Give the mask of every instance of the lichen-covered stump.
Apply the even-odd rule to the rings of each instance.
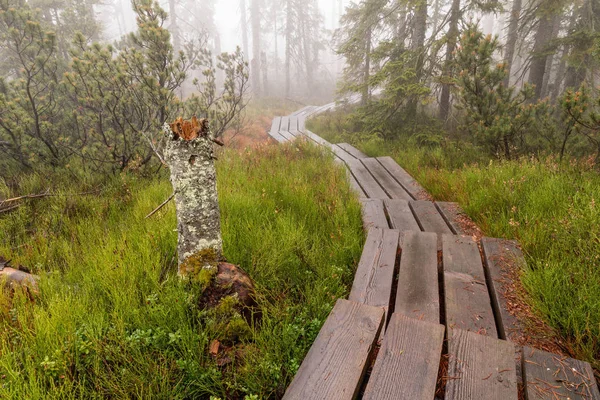
[[[222,244],[219,209],[213,151],[213,145],[215,141],[210,132],[208,121],[204,119],[198,120],[194,117],[191,121],[185,121],[180,118],[172,124],[165,124],[164,130],[168,138],[164,151],[164,159],[170,169],[170,178],[174,189],[178,227],[178,256],[180,276],[196,277],[203,271],[216,273],[217,265],[222,256]]]

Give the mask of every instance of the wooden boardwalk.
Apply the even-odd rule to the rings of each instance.
[[[348,300],[338,300],[283,399],[413,399],[434,400],[437,392],[444,393],[444,399],[476,400],[480,399],[517,400],[520,386],[527,399],[600,399],[600,395],[590,364],[515,345],[509,340],[519,329],[518,321],[508,312],[505,293],[505,265],[525,262],[516,242],[485,238],[477,242],[463,231],[459,222],[461,212],[456,204],[430,201],[430,196],[411,176],[390,157],[370,158],[347,143],[331,144],[306,128],[306,119],[335,108],[333,103],[320,107],[308,106],[288,116],[274,118],[269,135],[280,144],[298,139],[310,140],[332,152],[337,162],[347,167],[348,179],[362,204],[364,225],[367,237]]]

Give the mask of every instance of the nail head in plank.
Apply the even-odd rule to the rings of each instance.
[[[410,208],[408,201],[397,199],[385,199],[384,202],[385,207],[390,220],[390,224],[392,228],[402,231],[413,231],[420,232],[421,230]]]
[[[358,160],[353,158],[350,160],[344,160],[360,185],[368,196],[370,198],[374,198],[385,199],[389,198],[388,196],[362,163]]]
[[[441,234],[454,234],[450,228],[435,206],[433,202],[427,201],[411,201],[410,205],[422,230],[426,232],[433,232]]]
[[[350,295],[349,300],[369,305],[385,308],[386,314],[389,307],[392,289],[395,264],[399,239],[399,231],[394,230],[373,228],[369,230],[361,258],[358,265]]]
[[[593,371],[589,363],[531,348],[523,347],[523,365],[526,396],[528,400],[564,399],[579,400],[600,400],[600,395]]]
[[[440,323],[440,312],[438,278],[437,235],[433,233],[417,232],[403,232],[402,249],[394,313],[400,313],[407,316],[435,323]]]
[[[517,380],[514,357],[515,351],[514,345],[510,342],[496,339],[458,329],[450,329],[448,343],[449,359],[448,374],[450,378],[446,383],[445,400],[473,400],[477,399],[496,400],[518,400]]]
[[[415,199],[426,198],[428,195],[425,189],[409,174],[401,167],[390,157],[386,156],[387,157],[378,157],[377,159],[390,173],[395,179],[399,181],[402,185],[411,195]]]
[[[511,282],[510,273],[512,269],[521,270],[525,265],[525,260],[517,242],[508,240],[488,238],[486,237],[481,239],[486,269],[486,277],[488,286],[490,290],[492,305],[495,313],[500,339],[515,339],[519,337],[522,327],[515,316],[509,314],[507,300],[504,294],[512,290],[512,287],[506,285]]]
[[[365,230],[372,228],[388,229],[389,227],[385,213],[383,203],[381,199],[373,199],[361,198],[362,210],[363,225]]]
[[[358,391],[367,366],[367,362],[382,327],[384,314],[383,309],[340,299],[337,303],[328,317],[283,398],[289,400],[314,400],[318,399],[337,400],[349,400],[354,398]]]
[[[387,329],[362,400],[395,400],[399,399],[422,400],[430,400],[434,398],[439,365],[444,337],[444,326],[410,318],[394,313]]]
[[[449,328],[457,328],[475,332],[497,338],[497,331],[495,321],[484,273],[481,257],[477,243],[469,237],[463,237],[452,235],[442,235],[443,257],[445,305],[446,322]]]
[[[338,146],[356,158],[359,159],[367,158],[368,156],[363,153],[359,150],[351,145],[346,143],[338,143]]]
[[[390,174],[375,158],[366,158],[361,160],[362,162],[379,183],[389,196],[394,199],[413,200],[410,195]]]

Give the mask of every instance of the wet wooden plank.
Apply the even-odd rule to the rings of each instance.
[[[361,258],[358,265],[350,295],[349,300],[365,304],[384,308],[387,316],[392,289],[394,270],[399,240],[399,232],[395,230],[373,228],[369,230]]]
[[[426,232],[433,232],[441,234],[454,234],[433,203],[428,201],[411,201],[410,204],[412,210],[422,230]]]
[[[348,153],[355,157],[355,158],[360,159],[366,158],[369,156],[367,156],[359,150],[351,145],[346,143],[338,143],[337,145]]]
[[[390,224],[392,228],[402,231],[414,231],[419,232],[421,230],[410,208],[408,201],[404,200],[384,199],[384,205],[390,220]]]
[[[349,160],[343,160],[346,162],[352,173],[369,198],[375,198],[384,199],[389,198],[388,196],[362,163],[358,160],[353,158]]]
[[[443,217],[453,232],[454,233],[460,235],[469,235],[461,226],[459,222],[460,215],[464,214],[457,203],[451,202],[436,202],[435,204]]]
[[[372,228],[388,229],[389,227],[385,213],[383,203],[381,199],[373,199],[361,198],[362,210],[363,225],[366,231]]]
[[[444,335],[444,326],[437,324],[413,319],[394,313],[389,324],[363,397],[364,400],[395,400],[399,399],[422,400],[432,400],[434,397]]]
[[[552,400],[557,399],[586,400],[600,400],[600,395],[593,371],[589,363],[526,347],[523,350],[523,365],[525,389],[528,400]]]
[[[445,309],[446,322],[449,329],[458,328],[497,338],[497,331],[495,321],[484,273],[482,261],[478,246],[470,237],[463,237],[452,235],[442,235],[444,277]]]
[[[390,173],[396,180],[398,180],[411,196],[415,199],[421,199],[426,197],[427,193],[424,188],[390,157],[378,157],[377,159]]]
[[[513,289],[510,285],[511,279],[508,275],[512,269],[521,270],[525,265],[525,260],[517,242],[500,239],[494,239],[485,237],[481,240],[486,270],[486,279],[490,292],[493,310],[496,316],[496,321],[500,339],[517,339],[521,334],[522,328],[517,319],[509,313],[507,301],[505,294]]]
[[[438,277],[437,237],[436,233],[412,232],[403,232],[402,249],[394,312],[415,318],[435,323],[440,323],[440,313]]]
[[[413,200],[410,195],[391,175],[375,158],[366,158],[361,160],[362,162],[379,183],[389,196],[393,199]]]
[[[353,156],[344,150],[336,144],[332,144],[334,145],[331,145],[331,150],[335,155],[341,159],[346,163],[358,160]]]
[[[340,299],[336,304],[319,333],[283,398],[287,400],[349,400],[354,398],[357,394],[367,366],[367,361],[374,347],[383,323],[383,309]]]
[[[356,180],[349,170],[345,168],[347,175],[348,180],[351,188],[354,191],[358,197],[362,199],[367,197],[366,195]],[[337,158],[334,159],[339,161],[339,162],[343,164],[342,161]]]
[[[517,380],[514,357],[515,349],[511,342],[496,339],[459,329],[450,329],[449,334],[448,345],[449,357],[448,376],[452,378],[447,381],[445,396],[445,400],[473,400],[477,399],[496,400],[518,400]]]

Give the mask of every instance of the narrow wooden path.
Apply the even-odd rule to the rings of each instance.
[[[429,201],[430,196],[409,174],[390,157],[370,158],[347,143],[332,144],[306,129],[306,119],[335,108],[335,102],[321,107],[308,106],[288,116],[274,118],[269,135],[280,143],[301,139],[310,140],[332,152],[336,160],[347,167],[349,181],[361,201],[367,238],[348,300],[338,300],[283,399],[311,400],[316,399],[417,399],[430,400],[438,398],[468,400],[491,399],[504,400],[519,399],[519,389],[527,400],[542,399],[600,399],[600,394],[590,364],[528,348],[522,349],[509,340],[519,328],[518,322],[508,311],[505,297],[506,265],[525,262],[517,243],[507,240],[484,238],[478,242],[463,231],[459,222],[460,210],[456,204]]]

